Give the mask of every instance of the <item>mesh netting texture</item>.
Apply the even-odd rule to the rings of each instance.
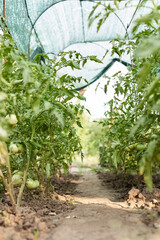
[[[107,49],[111,48],[110,40],[114,39],[118,35],[123,39],[127,34],[129,38],[133,38],[131,34],[134,20],[142,14],[145,14],[148,10],[148,8],[142,8],[138,9],[139,0],[133,0],[130,7],[125,8],[126,1],[124,0],[119,3],[120,9],[110,15],[97,33],[97,21],[95,20],[91,27],[88,27],[88,17],[97,2],[96,0],[26,0],[5,0],[5,19],[12,36],[21,52],[25,53],[27,55],[31,56],[38,47],[41,51],[47,53],[52,53],[57,54],[61,51],[75,50],[81,53],[85,56],[90,55],[95,55],[99,58],[102,59]],[[128,54],[121,59],[118,59],[118,54],[111,57],[108,53],[103,60],[103,64],[91,62],[87,64],[83,70],[77,70],[73,71],[68,69],[64,71],[75,76],[81,76],[87,79],[89,83],[96,81],[105,72],[106,72],[115,61],[120,61],[126,65],[131,62]],[[3,6],[4,0],[0,0],[0,13],[3,17]],[[79,90],[87,84],[83,81],[76,86]],[[107,1],[100,1],[106,4],[114,5],[114,1]],[[103,7],[100,6],[97,11],[103,11]],[[147,1],[146,4],[150,4],[151,1]]]

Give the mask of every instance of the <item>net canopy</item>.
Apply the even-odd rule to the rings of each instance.
[[[133,0],[129,7],[125,8],[126,0],[122,0],[119,4],[120,9],[110,15],[97,33],[97,21],[95,20],[91,27],[88,27],[88,19],[93,7],[97,2],[96,0],[11,0],[0,0],[0,14],[3,16],[5,8],[5,15],[6,23],[20,51],[30,56],[39,46],[45,53],[52,53],[57,54],[62,51],[75,50],[81,53],[85,56],[90,55],[95,55],[99,58],[102,59],[107,49],[110,50],[111,46],[110,41],[117,37],[117,33],[123,40],[127,33],[130,40],[132,37],[133,21],[141,15],[148,13],[149,8],[144,7],[139,9],[140,0]],[[119,59],[117,54],[111,57],[110,51],[103,60],[103,64],[90,62],[81,70],[62,69],[61,74],[66,73],[76,76],[81,76],[86,79],[90,83],[94,82],[105,73],[115,61],[121,61],[124,65],[130,63],[130,57],[126,55]],[[80,89],[86,86],[86,82],[82,80],[79,84],[78,82],[75,88]],[[114,0],[100,1],[112,7],[114,6]],[[144,5],[152,6],[152,0],[147,0]],[[99,6],[98,11],[104,11],[103,7]]]

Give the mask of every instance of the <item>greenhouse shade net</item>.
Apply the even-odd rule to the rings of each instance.
[[[109,15],[109,16],[98,32],[97,31],[97,19],[89,28],[88,23],[88,18],[93,8],[97,4],[97,0],[19,0],[0,0],[0,14],[3,16],[5,12],[5,20],[9,30],[19,49],[33,60],[34,53],[38,50],[41,52],[57,54],[62,51],[75,50],[81,53],[85,56],[94,55],[101,59],[103,58],[107,49],[111,49],[110,41],[118,36],[123,39],[127,34],[130,39],[132,39],[132,33],[133,23],[135,19],[149,11],[148,7],[138,8],[140,1],[138,0],[133,0],[129,7],[125,8],[126,1],[124,0],[119,3],[119,10]],[[95,81],[105,73],[115,61],[119,61],[127,66],[130,62],[129,56],[125,55],[120,60],[116,54],[112,57],[108,53],[103,60],[103,64],[90,62],[81,70],[62,69],[60,75],[64,72],[77,77],[81,76],[88,81],[87,82],[83,80],[75,86],[78,90]],[[113,7],[114,5],[114,1],[100,1]],[[151,6],[152,4],[152,0],[148,0],[144,5]],[[97,11],[103,11],[100,6]]]

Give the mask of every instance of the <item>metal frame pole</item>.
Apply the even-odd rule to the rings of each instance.
[[[3,0],[3,18],[5,18],[5,0]]]
[[[3,17],[5,20],[5,0],[3,0]],[[6,59],[4,57],[4,65],[6,63]],[[5,41],[5,38],[4,39]]]

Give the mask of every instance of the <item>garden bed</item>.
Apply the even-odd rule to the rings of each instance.
[[[60,177],[53,177],[51,180],[55,190],[55,192],[51,191],[44,197],[42,197],[40,189],[37,189],[31,192],[26,189],[23,196],[22,202],[19,213],[15,216],[12,212],[10,202],[8,196],[1,198],[0,209],[0,232],[1,240],[15,240],[22,239],[31,240],[40,235],[47,239],[48,234],[50,230],[56,228],[59,224],[65,213],[74,209],[74,205],[68,201],[59,201],[58,196],[59,195],[75,194],[76,184],[73,180],[78,179],[78,175],[69,175],[68,177],[64,176]]]

